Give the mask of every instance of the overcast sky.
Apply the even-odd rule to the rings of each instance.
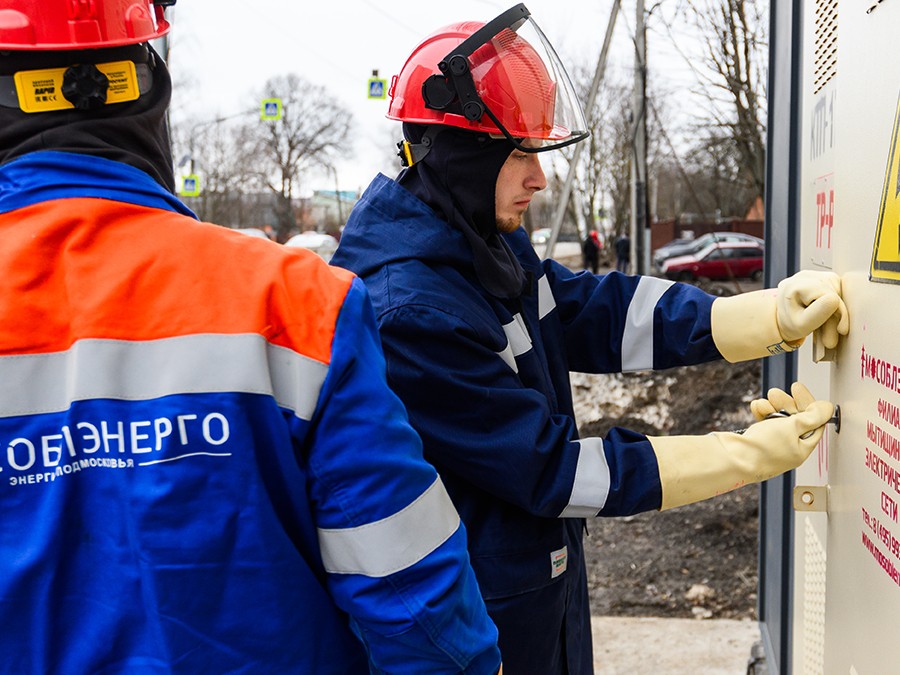
[[[387,101],[367,99],[367,82],[375,68],[386,81],[396,74],[417,43],[440,26],[463,20],[487,21],[516,3],[490,0],[457,0],[448,3],[429,0],[337,0],[318,2],[296,0],[180,0],[170,13],[173,20],[169,59],[175,85],[173,100],[173,123],[182,119],[211,120],[251,110],[258,104],[252,95],[271,77],[295,72],[310,83],[323,86],[354,115],[355,125],[351,154],[338,165],[339,188],[354,190],[365,187],[379,169],[392,174],[396,167],[389,163],[393,144],[399,137],[399,124],[385,119]],[[575,63],[594,69],[612,9],[612,0],[528,0],[525,4],[571,71]],[[633,64],[634,0],[625,0],[617,22],[607,76],[623,82],[631,81]],[[661,29],[649,36],[651,74],[665,64],[666,79],[685,78],[687,69]],[[316,188],[334,189],[334,177],[322,176],[311,177],[303,192]],[[677,0],[663,0],[673,6]]]

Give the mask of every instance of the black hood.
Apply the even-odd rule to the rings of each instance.
[[[175,191],[175,185],[166,115],[171,95],[171,79],[163,60],[147,45],[135,45],[116,49],[57,52],[0,52],[0,75],[10,75],[22,70],[66,66],[81,63],[100,63],[124,60],[150,64],[153,76],[152,88],[134,101],[103,106],[93,110],[69,110],[35,113],[26,113],[16,108],[0,107],[0,165],[29,152],[52,150],[98,156],[124,163],[142,170],[171,192]]]
[[[431,146],[426,156],[398,176],[397,182],[431,208],[441,217],[464,234],[472,249],[475,270],[480,282],[489,293],[501,299],[514,299],[522,294],[525,282],[523,270],[496,227],[495,189],[499,172],[515,146],[506,139],[494,139],[487,135],[448,127],[432,127],[405,123],[403,127],[405,139],[414,144],[420,143],[426,131],[430,129]]]

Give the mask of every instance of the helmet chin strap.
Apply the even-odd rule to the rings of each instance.
[[[433,146],[436,138],[443,131],[444,127],[437,125],[429,125],[423,135],[420,143],[413,143],[405,139],[397,143],[398,153],[402,166],[406,168],[410,167],[425,158]]]

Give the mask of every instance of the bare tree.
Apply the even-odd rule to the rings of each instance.
[[[768,3],[761,0],[684,0],[675,10],[701,37],[705,52],[701,60],[684,53],[685,59],[698,77],[706,111],[705,130],[698,145],[706,154],[726,158],[734,163],[732,180],[744,183],[758,195],[764,194],[765,180],[765,147],[766,107],[765,88],[767,68],[765,32]],[[673,43],[678,47],[679,39],[674,36],[668,22]]]
[[[567,223],[572,223],[571,228],[592,229],[596,227],[601,214],[611,217],[612,235],[621,232],[627,225],[630,212],[629,195],[630,168],[633,154],[631,142],[633,133],[629,119],[630,93],[627,88],[610,80],[608,73],[595,98],[592,109],[584,111],[589,123],[590,136],[586,140],[576,172],[563,226],[564,231]],[[570,159],[574,152],[574,146],[570,146],[559,152],[550,153],[552,169],[547,175],[551,193],[558,194],[570,168]],[[572,68],[574,85],[581,101],[587,100],[593,77],[593,66],[577,65]]]
[[[706,219],[732,215],[743,216],[758,194],[754,185],[742,174],[741,163],[736,146],[727,132],[706,129],[702,138],[690,140],[690,145],[678,150],[667,130],[668,125],[659,111],[666,108],[651,102],[652,137],[658,141],[651,159],[651,167],[654,215],[659,219],[678,218],[689,212]]]
[[[759,195],[763,185],[748,177],[745,164],[746,156],[741,153],[732,136],[725,133],[718,135],[711,133],[702,142],[697,144],[687,158],[692,174],[692,189],[700,198],[706,212],[715,212],[724,216],[731,215],[743,217],[754,200]]]
[[[190,121],[173,126],[173,142],[181,169],[202,175],[201,191],[199,196],[186,200],[201,219],[229,227],[243,227],[258,226],[251,217],[242,194],[252,188],[253,173],[251,169],[253,161],[254,141],[246,126],[230,118],[207,121]]]
[[[616,104],[623,93],[620,87],[608,84],[608,80],[604,80],[590,109],[584,111],[589,121],[590,136],[585,140],[586,146],[582,152],[582,166],[578,167],[577,176],[572,193],[572,202],[579,202],[573,206],[581,211],[582,217],[576,219],[586,221],[592,230],[599,212],[606,209],[607,202],[614,197],[610,193],[611,173],[614,169],[615,136],[622,126],[616,124],[616,116],[624,111]],[[581,100],[587,100],[593,78],[593,71],[585,67],[577,67],[575,71],[575,86]]]
[[[347,148],[352,124],[352,115],[327,93],[324,87],[313,85],[294,74],[269,79],[257,100],[279,98],[282,102],[282,116],[279,120],[264,121],[255,126],[256,176],[277,197],[278,205],[275,228],[278,241],[285,241],[294,231],[296,224],[294,202],[304,171],[316,166],[327,167]]]
[[[634,150],[633,121],[631,115],[631,102],[628,94],[624,89],[620,89],[617,96],[611,102],[609,124],[610,133],[605,150],[608,168],[606,176],[605,189],[609,199],[611,224],[611,238],[615,239],[629,230],[631,217],[631,167],[634,160]]]

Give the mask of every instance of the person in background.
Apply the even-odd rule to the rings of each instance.
[[[311,254],[200,222],[176,199],[166,120],[171,84],[165,63],[148,43],[169,31],[162,2],[147,0],[7,0],[0,5],[0,264],[4,280],[0,292],[0,504],[0,645],[5,673],[289,673],[496,673],[500,664],[496,629],[486,613],[466,552],[465,530],[399,400],[388,388],[373,313],[362,282]]]
[[[584,238],[582,242],[582,247],[583,269],[589,269],[594,274],[598,274],[599,264],[599,258],[600,246],[598,237],[596,231],[590,231]]]
[[[794,350],[813,330],[822,330],[828,345],[849,329],[839,276],[808,272],[782,281],[779,288],[719,299],[690,286],[651,277],[574,273],[553,260],[539,260],[521,223],[533,195],[547,186],[538,155],[586,138],[588,129],[561,64],[524,5],[517,5],[489,22],[460,22],[437,30],[415,48],[393,83],[387,117],[403,122],[402,160],[407,167],[394,179],[378,175],[352,211],[332,263],[359,273],[370,290],[386,356],[389,383],[405,402],[413,425],[422,435],[426,456],[437,468],[468,529],[471,558],[488,611],[498,627],[506,674],[582,674],[592,672],[591,626],[582,542],[586,518],[674,508],[778,475],[799,465],[815,446],[835,408],[797,385],[792,394],[772,392],[773,403],[798,414],[754,423],[744,434],[724,432],[701,436],[652,437],[614,427],[605,438],[579,438],[568,372],[616,372],[666,368],[724,358],[737,361]]]
[[[630,243],[630,239],[627,234],[623,232],[616,240],[615,244],[616,260],[616,270],[623,273],[627,274],[629,269],[631,247]]]

